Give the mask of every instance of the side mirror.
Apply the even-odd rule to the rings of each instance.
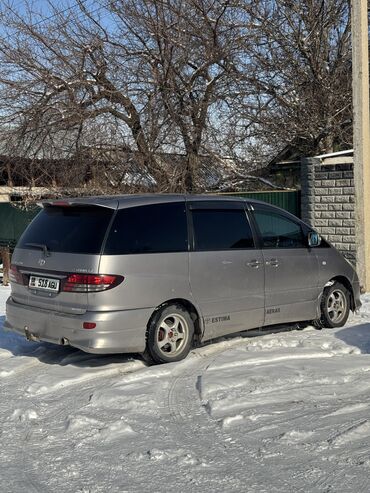
[[[312,231],[308,233],[308,243],[309,247],[315,247],[319,246],[321,242],[321,238],[317,232],[313,231]]]

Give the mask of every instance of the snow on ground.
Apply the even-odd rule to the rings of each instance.
[[[4,305],[10,289],[0,286],[0,492],[175,492],[370,492],[370,294],[364,296],[361,313],[352,317],[343,329],[318,331],[313,328],[262,333],[255,331],[222,340],[195,350],[183,362],[149,367],[137,356],[93,356],[74,349],[42,343],[31,343],[19,336],[3,331]]]

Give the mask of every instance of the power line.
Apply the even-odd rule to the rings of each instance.
[[[33,28],[66,13],[67,12],[75,8],[85,4],[89,0],[79,0],[79,1],[59,11],[56,11],[55,13],[29,25],[30,28]],[[95,9],[89,12],[90,16],[103,9],[107,8],[108,4],[106,5],[101,5]],[[21,16],[12,8],[6,7],[10,11],[24,22]],[[2,39],[8,40],[12,37],[9,35]],[[23,3],[19,2],[16,7],[21,5]]]
[[[81,4],[85,4],[88,0],[81,0],[76,3],[60,11],[56,11],[54,14],[40,20],[34,23],[32,23],[30,27],[36,27],[36,26],[48,21],[61,15],[77,7]]]

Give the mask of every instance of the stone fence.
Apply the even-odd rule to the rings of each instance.
[[[353,157],[349,155],[332,158],[322,159],[316,157],[301,159],[301,209],[302,219],[312,225],[323,237],[327,239],[348,258],[355,261],[356,246],[355,229],[355,202],[353,168]]]

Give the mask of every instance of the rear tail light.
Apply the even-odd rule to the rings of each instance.
[[[18,267],[12,264],[11,264],[10,268],[9,277],[11,282],[14,283],[20,284],[24,284],[23,279],[23,275],[18,271]]]
[[[63,288],[63,292],[95,292],[104,291],[112,288],[120,284],[124,280],[123,276],[112,275],[94,274],[70,274],[64,283]]]
[[[83,328],[86,329],[94,329],[96,327],[96,323],[90,322],[84,322],[83,324]]]

